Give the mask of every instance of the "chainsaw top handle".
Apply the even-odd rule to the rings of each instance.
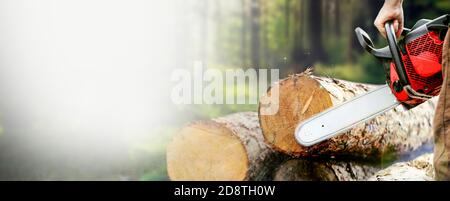
[[[391,53],[392,59],[395,65],[395,69],[399,77],[399,81],[402,87],[409,85],[409,83],[402,59],[400,52],[399,46],[397,45],[397,41],[395,32],[392,21],[388,21],[385,25],[386,34],[389,48]]]

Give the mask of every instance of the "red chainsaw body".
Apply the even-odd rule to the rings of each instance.
[[[443,41],[439,38],[439,33],[431,31],[405,44],[401,52],[401,56],[404,66],[406,74],[410,83],[411,88],[416,91],[427,95],[434,96],[438,95],[440,91],[443,79],[442,74],[442,55]],[[392,61],[390,64],[390,88],[398,101],[413,107],[425,101],[426,100],[411,98],[408,94],[405,89],[396,87],[395,84],[399,81],[399,77],[395,69],[395,65]]]

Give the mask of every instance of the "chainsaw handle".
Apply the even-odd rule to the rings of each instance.
[[[355,30],[355,31],[357,38],[358,41],[363,48],[370,53],[376,57],[380,59],[391,59],[391,56],[389,51],[385,51],[387,50],[385,48],[379,49],[374,48],[374,45],[371,39],[367,33],[362,29],[359,27],[358,26]]]
[[[401,53],[400,55],[400,50],[397,44],[396,34],[395,33],[392,21],[388,21],[390,22],[385,23],[385,26],[388,44],[391,53],[392,59],[395,65],[395,69],[399,78],[399,82],[400,82],[402,88],[408,85],[409,85],[409,83],[402,60]]]
[[[371,39],[365,31],[358,27],[355,30],[355,32],[357,36],[357,38],[362,47],[369,52],[372,52],[374,49],[374,45]]]

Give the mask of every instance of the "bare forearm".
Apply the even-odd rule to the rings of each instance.
[[[402,5],[403,1],[404,0],[385,0],[385,4],[391,6],[395,7],[400,6]]]

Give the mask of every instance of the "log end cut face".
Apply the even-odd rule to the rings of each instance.
[[[279,109],[277,113],[273,115],[262,115],[260,112],[260,121],[264,136],[266,141],[274,147],[274,148],[293,155],[301,155],[304,151],[305,148],[298,144],[295,138],[294,133],[297,125],[308,118],[329,108],[332,107],[333,103],[328,91],[321,87],[320,83],[309,76],[305,74],[298,74],[282,80],[278,83],[279,91]],[[270,97],[272,92],[276,88],[272,87],[268,92],[266,96],[261,98],[262,99]],[[261,111],[265,105],[261,104],[259,110]]]
[[[206,121],[192,124],[184,127],[172,140],[167,149],[167,166],[168,174],[171,180],[243,180],[247,177],[248,163],[248,159],[244,145],[241,142],[230,130],[223,125],[212,121]]]

